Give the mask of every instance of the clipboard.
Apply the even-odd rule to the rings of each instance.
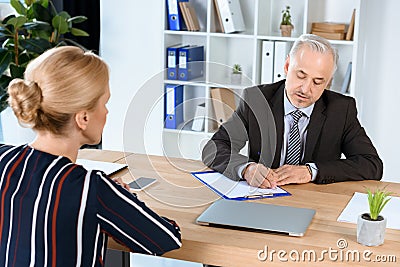
[[[222,174],[215,171],[205,171],[203,172],[192,172],[191,174],[197,179],[204,184],[213,191],[225,199],[242,201],[245,200],[252,200],[266,198],[271,198],[285,196],[290,196],[291,194],[285,190],[278,186],[276,189],[263,189],[255,187],[248,185],[246,181],[234,181],[227,177]]]

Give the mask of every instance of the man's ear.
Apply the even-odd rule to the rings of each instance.
[[[86,130],[87,127],[89,122],[89,115],[87,111],[81,111],[75,114],[75,121],[78,127],[82,130]]]
[[[290,56],[288,55],[285,62],[284,66],[284,70],[286,76],[287,75],[290,62]]]

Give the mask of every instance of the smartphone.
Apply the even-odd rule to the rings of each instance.
[[[155,178],[141,177],[140,177],[133,181],[134,182],[129,183],[130,188],[135,191],[139,191],[144,189],[151,185],[152,184],[156,182],[156,180]]]

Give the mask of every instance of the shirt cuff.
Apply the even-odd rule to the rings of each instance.
[[[311,170],[312,174],[311,182],[312,180],[313,182],[316,178],[318,173],[318,168],[315,163],[306,163],[305,165],[309,166]]]
[[[239,165],[238,171],[238,175],[240,178],[241,179],[245,179],[242,177],[242,173],[245,168],[250,164],[254,162],[249,162],[244,164],[240,166]]]

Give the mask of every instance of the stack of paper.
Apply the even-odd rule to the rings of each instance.
[[[342,212],[336,221],[343,222],[357,223],[358,216],[364,213],[369,213],[368,197],[367,194],[355,192],[352,198]],[[381,215],[387,218],[387,228],[396,229],[400,230],[400,197],[391,197],[391,199],[386,205],[381,213]]]

